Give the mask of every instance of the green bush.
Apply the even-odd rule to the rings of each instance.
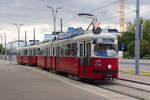
[[[129,52],[124,52],[123,54],[123,58],[128,58],[129,56]]]
[[[142,59],[150,59],[150,54],[147,54],[143,56]]]
[[[145,55],[150,53],[150,47],[148,41],[144,40],[141,40],[140,43],[140,56],[141,58]],[[128,45],[128,47],[129,55],[134,57],[135,53],[135,41],[131,41]]]

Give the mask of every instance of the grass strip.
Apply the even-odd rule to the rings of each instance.
[[[119,70],[119,72],[127,73],[131,74],[135,74],[135,71],[131,70]],[[150,72],[141,72],[138,74],[145,76],[149,76],[150,78]]]

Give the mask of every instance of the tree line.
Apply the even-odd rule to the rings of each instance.
[[[119,50],[122,50],[122,44],[124,44],[124,51],[123,49],[124,53],[124,58],[128,58],[130,57],[134,58],[135,56],[135,38],[136,26],[135,21],[133,22],[129,22],[127,25],[127,31],[125,32],[123,32],[122,36],[118,36]],[[141,17],[140,22],[143,26],[143,37],[140,41],[140,58],[149,58],[150,60],[150,19],[145,19],[142,18]]]

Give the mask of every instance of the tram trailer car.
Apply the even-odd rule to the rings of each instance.
[[[31,65],[37,65],[37,60],[38,60],[37,56],[38,52],[37,46],[30,46],[28,49],[28,64]]]
[[[18,64],[22,64],[22,48],[18,49],[17,50],[17,62]]]
[[[29,59],[27,58],[29,58],[28,55],[28,47],[26,47],[18,49],[17,60],[18,64],[28,64]]]
[[[29,46],[31,47],[26,47],[18,49],[17,52],[17,60],[18,64],[23,64],[36,65],[37,63],[37,46]]]
[[[64,72],[77,77],[89,79],[95,79],[114,78],[118,78],[118,50],[117,45],[118,47],[117,37],[113,35],[107,33],[93,34],[92,31],[84,31],[84,34],[79,36],[69,38],[60,40],[55,40],[51,42],[44,44],[39,45],[35,48],[37,48],[37,66],[41,66],[41,67],[55,71]],[[17,60],[19,64],[20,62],[20,56],[17,56]]]
[[[42,44],[38,46],[37,45],[38,51],[37,60],[38,58],[37,62],[37,66],[40,66],[45,69],[51,69],[52,63],[52,56],[50,55],[51,51],[51,42],[47,42],[49,43]]]

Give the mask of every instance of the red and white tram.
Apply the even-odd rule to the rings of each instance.
[[[37,66],[40,66],[46,69],[48,69],[59,72],[64,72],[73,76],[80,77],[78,78],[97,79],[103,79],[108,77],[113,78],[117,78],[118,76],[118,50],[117,45],[118,47],[117,37],[113,35],[106,33],[95,34],[91,31],[83,31],[83,34],[78,36],[68,38],[60,40],[54,40],[51,42],[35,46],[28,47],[22,48],[18,50],[17,62],[20,64],[28,64],[33,65],[37,64]]]

